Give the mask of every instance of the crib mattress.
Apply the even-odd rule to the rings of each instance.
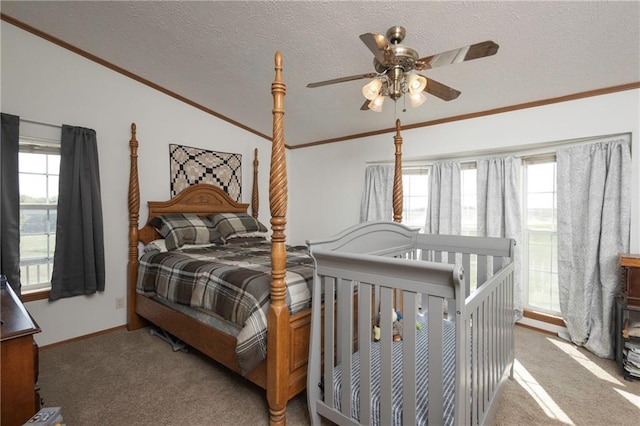
[[[455,362],[455,324],[451,321],[443,320],[443,383],[444,389],[443,408],[445,425],[452,425],[454,421]],[[417,317],[423,326],[417,333],[416,349],[417,399],[416,413],[418,425],[426,425],[428,417],[428,368],[427,364],[428,356],[428,323],[425,315]],[[392,407],[393,425],[402,425],[402,386],[403,382],[402,361],[402,342],[394,342],[392,350]],[[380,344],[375,342],[372,346],[372,393],[371,400],[372,426],[380,426],[380,391],[381,387],[380,372]],[[360,368],[358,351],[352,355],[353,377],[352,398],[354,402],[351,415],[360,421],[360,412],[359,405],[360,391],[359,374]],[[335,370],[334,375],[335,408],[341,409],[342,370],[339,365]]]

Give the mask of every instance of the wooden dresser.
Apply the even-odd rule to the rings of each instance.
[[[636,307],[640,307],[640,254],[620,254],[619,259],[623,275],[621,282],[621,289],[620,293],[625,304],[631,305]]]
[[[36,388],[38,369],[38,350],[33,338],[34,334],[41,331],[11,287],[5,281],[1,279],[0,298],[1,305],[0,312],[0,317],[2,321],[0,337],[1,378],[0,389],[1,394],[0,415],[0,425],[7,426],[22,425],[40,409],[40,403]]]

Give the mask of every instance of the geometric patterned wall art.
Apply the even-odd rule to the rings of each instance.
[[[169,144],[170,156],[171,198],[192,184],[202,183],[214,184],[224,190],[234,201],[241,202],[242,176],[242,155],[238,154],[218,152],[174,144]]]

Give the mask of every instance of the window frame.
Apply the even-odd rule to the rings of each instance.
[[[415,175],[426,176],[427,195],[425,201],[425,214],[421,226],[419,224],[420,232],[423,232],[426,224],[426,215],[428,211],[428,203],[429,201],[428,192],[430,184],[431,174],[431,165],[420,165],[416,166],[408,166],[402,167],[403,189],[403,199],[402,224],[409,226],[419,226],[417,225],[412,225],[407,222],[408,218],[408,212],[411,204],[410,201],[411,196],[404,190],[410,186],[406,185],[405,176]],[[415,198],[419,196],[412,196]]]
[[[529,301],[529,282],[530,262],[529,249],[530,239],[532,235],[555,237],[556,244],[557,244],[557,170],[554,165],[553,202],[553,220],[554,224],[552,230],[533,230],[528,227],[528,183],[529,179],[528,166],[533,165],[551,163],[556,163],[556,153],[550,153],[530,156],[521,158],[522,179],[522,194],[521,198],[522,206],[522,238],[523,242],[522,259],[522,272],[521,276],[522,284],[522,293],[523,309],[529,311],[553,317],[558,317],[561,313],[552,309],[531,305]],[[554,267],[552,264],[549,274],[558,276],[558,268],[556,263],[554,272]],[[558,255],[556,246],[556,261]],[[559,291],[559,287],[555,290]]]
[[[21,135],[19,137],[19,153],[24,153],[50,155],[61,155],[61,145],[59,140],[38,138]],[[21,297],[24,302],[47,299],[51,288],[50,281],[46,283],[30,284],[22,284],[21,289]],[[25,210],[42,210],[47,211],[47,217],[52,210],[57,212],[57,201],[55,205],[51,203],[46,204],[26,203],[24,204],[20,203],[20,211]],[[47,235],[47,262],[53,264],[53,259],[55,252],[55,247],[48,247],[51,243],[50,235],[56,233],[54,228],[54,232],[48,231],[44,234]],[[46,169],[46,173],[30,173],[37,175],[44,175],[47,179],[51,176],[59,176],[59,170],[55,174]],[[21,256],[20,261],[20,267],[23,268],[23,260]],[[18,170],[18,173],[26,173]],[[24,236],[20,233],[21,238]]]

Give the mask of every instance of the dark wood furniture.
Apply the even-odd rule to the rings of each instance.
[[[622,268],[621,295],[625,303],[633,306],[640,307],[640,254],[620,254],[619,256],[620,264]]]
[[[21,301],[10,286],[3,280],[0,297],[1,301],[0,317],[2,321],[0,339],[1,365],[1,386],[0,423],[4,426],[22,425],[40,409],[40,400],[36,387],[38,370],[37,361],[38,348],[32,336],[42,330],[29,314]]]
[[[640,319],[640,254],[620,254],[619,259],[621,270],[621,282],[620,293],[616,299],[615,314],[615,354],[618,365],[623,375],[626,380],[639,379],[640,375],[632,373],[625,369],[625,365],[627,361],[624,354],[625,344],[628,341],[640,344],[640,337],[635,337],[629,336],[627,328],[629,323],[632,318]]]

